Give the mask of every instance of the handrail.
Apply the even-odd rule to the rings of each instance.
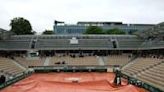
[[[25,73],[25,72],[21,74],[19,74],[13,78],[0,85],[0,89],[2,89],[16,82],[29,76],[34,72],[29,72]]]

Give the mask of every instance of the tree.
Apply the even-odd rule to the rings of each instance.
[[[85,32],[84,34],[104,34],[103,29],[101,27],[93,26],[89,26]]]
[[[12,19],[10,24],[11,28],[11,30],[9,31],[13,32],[18,35],[23,35],[32,34],[36,34],[34,33],[36,32],[32,31],[32,27],[29,21],[28,20],[21,17],[17,17]]]
[[[50,30],[46,30],[41,34],[44,35],[48,35],[55,34],[54,31]]]
[[[106,34],[127,34],[125,32],[117,28],[113,28],[115,29],[110,29],[106,31]]]

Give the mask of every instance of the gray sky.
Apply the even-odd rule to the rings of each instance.
[[[27,19],[31,22],[32,26],[35,31],[40,32],[46,29],[53,29],[53,23],[55,19],[58,20],[65,21],[65,22],[70,24],[74,24],[78,21],[122,21],[125,23],[141,23],[156,24],[160,22],[164,21],[164,0],[0,0],[0,28],[9,29],[10,29],[9,24],[11,19],[15,17],[23,17]]]

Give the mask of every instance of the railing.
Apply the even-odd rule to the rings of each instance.
[[[148,91],[153,92],[164,92],[164,90],[162,90],[149,84],[137,79],[126,74],[122,73],[122,77],[126,79],[128,79],[128,83],[141,87],[148,90]]]
[[[31,75],[33,72],[29,72],[25,73],[26,72],[19,74],[13,78],[0,85],[0,89],[2,89],[12,84],[17,82],[22,79],[23,79]]]
[[[93,71],[97,71],[98,73],[98,71],[107,72],[108,67],[109,68],[114,68],[112,69],[119,67],[118,65],[112,66],[114,65],[107,65],[103,66],[95,65],[84,65],[72,66],[68,65],[70,66],[66,65],[60,65],[56,66],[30,66],[28,67],[34,69],[35,72],[44,72],[57,71],[57,72],[61,71],[65,72],[74,71],[72,72],[79,71],[91,71],[89,72]]]

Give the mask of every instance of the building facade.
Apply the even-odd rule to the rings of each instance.
[[[55,34],[68,34],[66,35],[71,34],[83,34],[89,26],[96,26],[101,27],[104,31],[107,30],[117,28],[123,31],[127,34],[130,34],[134,32],[139,31],[146,30],[151,28],[156,25],[152,24],[124,24],[121,22],[78,22],[77,24],[71,25],[63,24],[65,23],[58,25],[59,24],[54,24],[54,30]]]

